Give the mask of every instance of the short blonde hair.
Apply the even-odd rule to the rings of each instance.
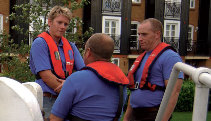
[[[70,21],[72,17],[72,13],[69,9],[69,8],[58,6],[54,6],[51,10],[48,15],[48,19],[53,20],[57,17],[57,16],[62,15],[66,17],[67,17]]]

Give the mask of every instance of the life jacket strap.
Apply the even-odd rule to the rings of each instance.
[[[140,83],[138,81],[137,83],[136,81],[135,86],[134,88],[131,88],[131,90],[135,90],[139,89],[144,90],[148,90],[155,91],[156,90],[165,91],[166,88],[162,86],[157,85],[149,83],[149,82],[142,87],[140,87]]]

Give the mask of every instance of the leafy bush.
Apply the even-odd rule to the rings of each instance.
[[[193,109],[194,96],[195,86],[194,82],[190,80],[184,80],[181,90],[178,100],[176,107],[175,106],[175,111],[183,112],[186,111],[192,111]]]

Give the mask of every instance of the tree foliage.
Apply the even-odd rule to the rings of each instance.
[[[14,12],[10,14],[10,20],[16,24],[10,27],[13,32],[10,35],[4,32],[0,36],[0,50],[1,54],[0,62],[3,66],[3,71],[1,76],[5,76],[21,81],[19,82],[32,81],[35,79],[30,70],[29,65],[30,39],[32,40],[40,33],[48,29],[47,22],[47,16],[51,8],[56,5],[65,6],[69,8],[73,12],[78,9],[84,7],[82,6],[89,4],[88,0],[81,0],[79,3],[74,0],[33,0],[33,2],[27,3],[18,4],[13,7]],[[83,44],[85,38],[90,37],[93,31],[92,27],[83,34],[81,29],[83,24],[82,20],[78,17],[74,17],[71,21],[68,29],[65,36],[68,40],[72,42]],[[21,42],[17,43],[16,40],[19,37],[21,37]],[[77,30],[76,32],[73,32],[73,28]],[[80,52],[83,50],[79,48]]]

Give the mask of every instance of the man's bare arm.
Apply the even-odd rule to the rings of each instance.
[[[182,85],[183,81],[182,79],[177,79],[177,81],[172,93],[171,94],[170,99],[169,97],[169,102],[166,109],[165,110],[164,115],[162,119],[162,121],[168,121],[171,116],[171,115],[173,112],[177,102],[179,95]],[[166,80],[165,83],[166,85],[168,82],[168,80]]]
[[[39,74],[42,79],[47,85],[53,89],[55,89],[62,84],[62,83],[57,80],[58,78],[50,71],[52,70],[43,70],[45,71],[40,71]],[[59,91],[56,93],[59,93],[60,89]]]
[[[50,114],[50,118],[49,116],[50,121],[63,121],[63,119],[54,115],[55,114]]]

